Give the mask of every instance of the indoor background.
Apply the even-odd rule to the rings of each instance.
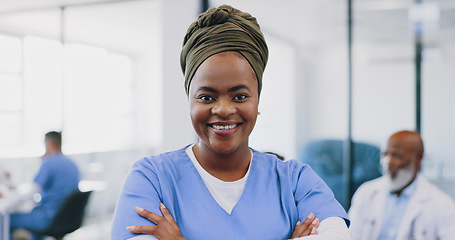
[[[43,138],[47,131],[59,130],[63,131],[63,152],[75,160],[82,172],[81,188],[93,190],[83,228],[70,235],[66,239],[108,239],[111,219],[123,180],[133,162],[145,156],[183,147],[198,140],[190,122],[179,59],[183,37],[188,26],[205,7],[228,4],[250,13],[257,18],[268,43],[270,54],[264,77],[257,124],[249,143],[256,150],[277,152],[287,159],[297,159],[317,165],[317,157],[328,158],[327,151],[313,153],[309,152],[328,143],[336,147],[336,157],[328,161],[339,166],[331,171],[340,175],[342,189],[352,192],[355,187],[348,184],[361,175],[356,166],[358,146],[368,146],[379,151],[373,158],[378,160],[380,148],[391,134],[402,129],[420,129],[425,145],[422,173],[455,198],[455,158],[452,151],[455,135],[455,0],[364,0],[350,1],[328,0],[309,1],[235,0],[126,0],[122,1],[82,0],[17,0],[0,2],[0,165],[9,171],[17,184],[31,181],[40,164],[39,157],[44,153]],[[349,193],[338,198],[345,208],[349,206]],[[374,171],[380,172],[379,167],[373,164]]]

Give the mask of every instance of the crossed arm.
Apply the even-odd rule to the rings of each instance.
[[[128,226],[127,228],[130,232],[138,234],[147,234],[131,238],[131,240],[153,240],[157,239],[164,240],[181,240],[186,239],[181,234],[179,228],[171,215],[164,205],[160,203],[160,211],[162,212],[163,216],[156,214],[144,209],[137,207],[136,208],[137,213],[141,216],[156,224],[157,225]],[[300,239],[307,236],[315,236],[318,234],[319,220],[312,213],[302,222],[298,221],[292,234],[291,239]],[[342,219],[339,219],[345,227],[341,227],[341,233],[345,235],[347,234],[347,238],[338,238],[341,239],[350,239],[350,235]],[[329,221],[336,223],[337,218],[334,218]],[[313,238],[322,240],[325,238]],[[333,235],[329,236],[333,238]]]

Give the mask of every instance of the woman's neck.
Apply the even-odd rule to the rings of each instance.
[[[235,181],[243,178],[248,170],[251,158],[252,153],[248,146],[238,149],[234,152],[229,154],[221,154],[209,148],[205,145],[200,142],[193,146],[193,151],[197,160],[204,169],[212,175],[217,178],[224,181]]]

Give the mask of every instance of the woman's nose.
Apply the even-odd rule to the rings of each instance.
[[[218,103],[211,109],[211,113],[220,117],[225,118],[232,114],[236,113],[237,110],[236,109],[234,105],[229,101],[225,101],[221,100],[223,101],[218,101]]]

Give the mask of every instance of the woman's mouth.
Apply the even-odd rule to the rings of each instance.
[[[229,130],[234,128],[237,127],[237,124],[234,124],[230,125],[212,125],[213,128],[220,130]]]
[[[234,123],[230,122],[232,123],[216,123],[208,124],[209,127],[212,128],[215,133],[221,135],[229,135],[233,133],[237,130],[239,125],[242,125],[239,123]]]

